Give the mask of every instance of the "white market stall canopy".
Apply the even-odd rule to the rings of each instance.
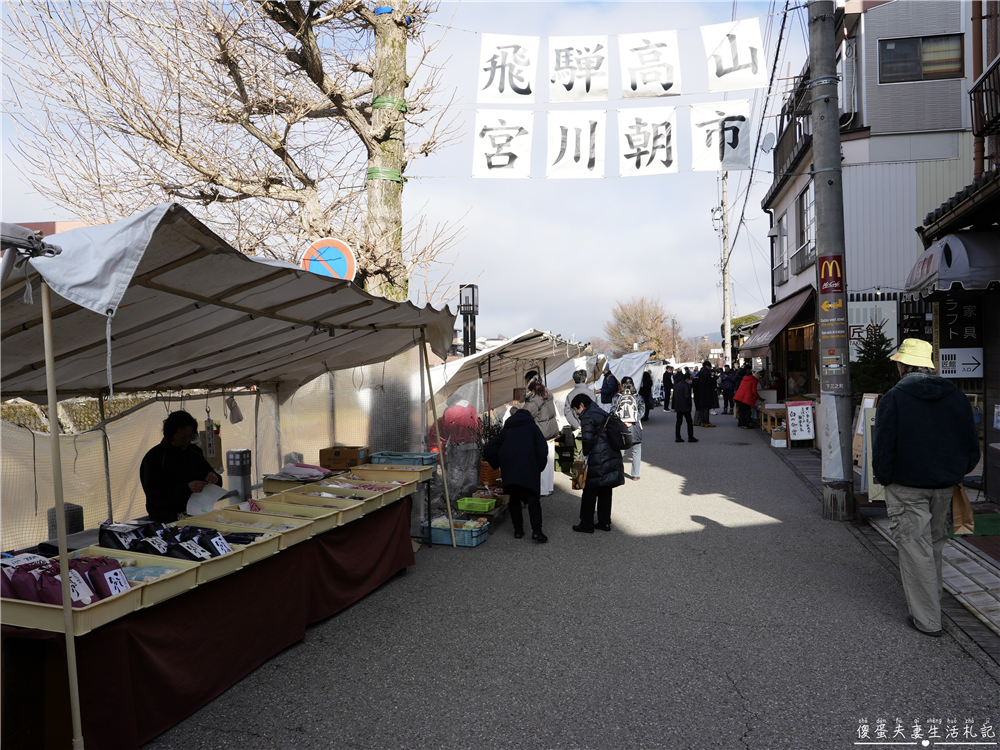
[[[417,344],[423,328],[432,350],[443,358],[451,342],[456,318],[447,308],[440,310],[372,296],[348,281],[313,274],[288,263],[242,255],[179,205],[163,204],[113,224],[75,229],[45,239],[63,250],[59,255],[30,259],[35,304],[25,304],[25,268],[19,267],[4,280],[1,298],[2,398],[45,394],[41,305],[37,296],[40,274],[53,290],[53,328],[57,382],[61,396],[95,393],[108,387],[106,368],[106,323],[111,312],[110,352],[115,391],[218,389],[272,383],[302,384],[325,372],[385,361]]]
[[[514,389],[524,387],[523,375],[532,368],[546,374],[553,373],[568,362],[584,355],[588,345],[566,340],[547,332],[530,329],[520,335],[470,356],[432,368],[431,375],[432,395],[444,390],[450,394],[462,386],[482,378],[487,408],[494,409],[512,401]],[[546,385],[550,390],[561,387],[564,383],[556,383],[549,380]]]

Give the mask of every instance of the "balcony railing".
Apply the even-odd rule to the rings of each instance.
[[[776,287],[788,282],[789,278],[789,269],[787,264],[782,264],[782,265],[773,269],[772,274],[773,286]]]
[[[1000,133],[1000,56],[970,89],[969,93],[971,104],[973,131],[974,135],[978,137],[996,134]]]
[[[792,275],[797,275],[816,262],[816,251],[815,244],[810,241],[802,244],[790,259],[790,266]]]

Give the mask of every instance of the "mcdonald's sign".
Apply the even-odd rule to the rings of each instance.
[[[841,256],[820,256],[818,260],[820,272],[820,286],[819,290],[820,294],[841,294],[844,292],[843,275],[843,260]]]

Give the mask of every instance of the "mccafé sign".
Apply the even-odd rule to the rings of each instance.
[[[844,290],[843,277],[843,261],[841,256],[820,256],[818,260],[820,272],[820,282],[819,291],[821,295],[826,294],[842,294]]]

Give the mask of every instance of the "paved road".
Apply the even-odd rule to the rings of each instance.
[[[275,657],[203,710],[147,745],[152,748],[632,748],[850,748],[861,720],[902,719],[909,734],[916,719],[926,728],[928,719],[990,721],[1000,736],[1000,686],[952,638],[930,639],[907,629],[901,585],[844,524],[822,521],[819,502],[756,434],[738,429],[730,417],[717,417],[719,428],[697,430],[700,444],[673,443],[672,416],[657,411],[645,430],[642,479],[615,491],[612,533],[572,533],[579,498],[559,474],[555,494],[543,500],[548,545],[513,539],[509,523],[478,548],[420,550],[416,566],[341,614],[309,629],[306,640]]]

